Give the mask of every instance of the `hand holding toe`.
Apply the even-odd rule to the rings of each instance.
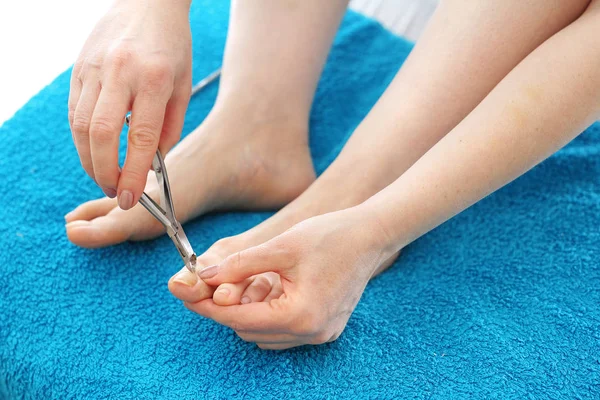
[[[319,344],[335,340],[341,334],[371,275],[385,259],[383,237],[363,216],[352,209],[327,214],[304,221],[286,232],[263,244],[232,255],[219,264],[205,269],[199,275],[208,285],[231,290],[228,294],[236,300],[240,294],[248,292],[253,283],[257,283],[255,289],[259,299],[271,285],[264,280],[279,276],[281,285],[281,295],[276,297],[268,295],[262,301],[246,303],[224,301],[216,291],[213,298],[195,302],[186,301],[186,307],[202,315],[232,328],[244,340],[254,342],[264,349],[283,349],[308,344]],[[241,287],[231,286],[244,282]]]

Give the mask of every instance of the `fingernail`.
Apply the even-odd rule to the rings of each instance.
[[[104,194],[110,198],[115,198],[117,194],[117,192],[115,189],[111,188],[104,188],[102,189],[104,193]]]
[[[65,221],[69,222],[67,221],[73,216],[74,212],[75,211],[72,211],[64,215]]]
[[[119,207],[124,210],[127,210],[131,208],[133,203],[133,196],[131,192],[127,190],[124,190],[119,197],[118,202]]]
[[[197,281],[196,277],[186,269],[183,269],[175,275],[174,280],[174,282],[180,283],[187,286],[191,286],[190,287],[195,285]]]
[[[244,304],[246,304],[251,303],[251,299],[247,296],[243,296],[241,299],[241,303]]]
[[[214,265],[206,268],[201,271],[200,270],[199,277],[202,279],[208,279],[214,277],[218,272],[218,265]]]
[[[226,288],[222,288],[218,290],[217,289],[217,294],[218,293],[224,296],[229,296],[230,292],[230,290]]]

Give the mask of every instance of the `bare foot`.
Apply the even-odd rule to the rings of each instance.
[[[347,178],[353,174],[341,165],[334,164],[301,195],[269,219],[247,231],[235,236],[221,239],[211,246],[205,253],[198,257],[198,265],[200,269],[220,263],[230,255],[265,242],[284,232],[296,224],[311,217],[355,206],[365,200],[387,184],[390,177],[373,174],[362,180]],[[274,273],[257,275],[238,283],[225,283],[214,290],[184,268],[169,281],[169,288],[174,295],[185,302],[194,303],[211,296],[217,305],[231,305],[243,303],[266,301],[278,297],[283,293],[279,275]],[[385,270],[394,262],[398,253],[378,267],[373,277]],[[364,180],[369,178],[370,182]]]
[[[246,115],[239,110],[221,110],[212,112],[201,125],[165,157],[178,218],[182,223],[209,211],[228,209],[274,209],[286,204],[298,196],[316,179],[307,142],[307,128],[302,126],[291,126],[288,119],[271,118],[267,120]],[[118,207],[116,200],[107,197],[82,204],[65,216],[68,239],[81,247],[94,248],[108,246],[128,240],[143,240],[155,237],[165,232],[163,228],[140,204],[125,212]],[[153,199],[158,199],[158,190],[154,174],[149,174],[146,191]]]

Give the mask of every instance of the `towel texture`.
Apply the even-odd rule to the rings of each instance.
[[[240,340],[228,329],[187,311],[166,289],[167,279],[180,268],[181,260],[167,237],[143,243],[129,243],[94,251],[75,247],[66,240],[63,215],[76,206],[102,194],[80,168],[67,123],[68,70],[42,91],[0,128],[0,196],[0,399],[145,398],[184,399],[213,398],[465,398],[600,398],[600,128],[597,124],[534,170],[409,246],[391,269],[371,282],[341,338],[333,344],[268,353]],[[351,13],[345,17],[320,84],[311,116],[311,150],[319,173],[333,160],[358,122],[365,116],[410,51],[412,46],[364,17]],[[226,1],[195,0],[191,12],[194,40],[194,80],[220,66],[229,8]],[[200,253],[220,238],[244,231],[268,217],[270,213],[231,213],[208,215],[186,225],[186,233]],[[217,88],[215,84],[191,101],[183,134],[198,126],[212,106]]]

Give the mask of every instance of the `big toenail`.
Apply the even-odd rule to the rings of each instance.
[[[124,210],[127,210],[131,208],[133,204],[133,196],[131,192],[127,190],[123,190],[125,191],[122,191],[119,197],[118,202],[119,207]]]
[[[222,288],[217,291],[217,293],[218,293],[223,296],[229,296],[230,292],[230,290],[226,288]]]
[[[252,302],[251,301],[250,297],[246,296],[243,296],[241,299],[241,303],[243,304],[247,304]]]
[[[197,281],[195,275],[191,274],[187,269],[183,269],[175,275],[174,280],[174,282],[176,282],[190,287],[195,285]]]
[[[77,220],[67,223],[66,226],[67,228],[86,227],[92,226],[90,225],[92,224],[88,221],[81,220]]]
[[[107,196],[110,198],[115,198],[117,194],[117,192],[115,189],[111,188],[104,188],[102,189],[106,196]]]

